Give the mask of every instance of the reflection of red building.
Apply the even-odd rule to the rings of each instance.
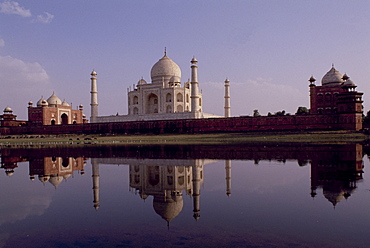
[[[86,122],[85,117],[82,112],[83,108],[81,104],[78,109],[75,110],[65,101],[62,102],[54,93],[46,101],[42,98],[38,101],[36,106],[34,107],[32,102],[29,102],[28,113],[28,121],[30,125],[57,125],[76,124],[80,124]]]
[[[323,194],[327,200],[331,202],[334,206],[344,198],[347,199],[354,191],[357,187],[356,185],[358,181],[362,179],[363,167],[363,150],[362,145],[359,144],[353,145],[344,146],[343,149],[327,152],[323,152],[317,155],[316,157],[311,159],[311,196],[316,197],[316,191],[319,187],[323,189]]]
[[[14,173],[14,169],[18,167],[17,163],[27,161],[25,158],[21,157],[16,157],[2,156],[1,159],[1,168],[4,169],[5,169],[5,173],[9,176],[12,176]]]
[[[43,158],[37,158],[29,161],[29,168],[30,178],[32,181],[35,177],[35,175],[38,175],[40,181],[44,183],[49,181],[55,188],[61,183],[63,179],[67,179],[72,175],[74,171],[78,171],[82,174],[84,174],[85,159],[81,157],[74,158],[72,157],[47,157]]]

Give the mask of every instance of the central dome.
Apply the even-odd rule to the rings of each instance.
[[[168,83],[172,77],[177,77],[181,80],[181,70],[180,68],[175,62],[165,55],[158,62],[154,64],[151,70],[151,77],[152,83],[161,83],[163,82]]]
[[[321,84],[322,82],[322,86],[327,85],[339,85],[343,83],[343,75],[332,66],[332,68],[326,73],[322,79]]]

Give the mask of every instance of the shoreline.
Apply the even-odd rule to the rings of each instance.
[[[361,132],[345,131],[311,131],[307,132],[259,132],[237,133],[219,133],[197,134],[177,134],[171,135],[167,134],[159,135],[79,135],[52,135],[48,136],[44,135],[21,135],[0,137],[0,148],[5,147],[16,147],[23,146],[27,147],[34,146],[73,146],[112,145],[189,145],[206,144],[210,145],[241,144],[293,144],[299,144],[303,145],[308,144],[316,145],[333,144],[364,143],[369,142],[369,136]]]

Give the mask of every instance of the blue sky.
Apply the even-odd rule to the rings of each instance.
[[[323,0],[299,1],[263,1],[217,1],[176,1],[129,1],[115,0],[107,1],[81,0],[49,1],[45,0],[23,1],[0,1],[0,109],[11,106],[20,119],[27,119],[27,103],[31,100],[35,103],[42,96],[47,99],[54,91],[59,97],[76,106],[84,104],[86,116],[90,116],[90,74],[93,68],[98,72],[99,115],[127,114],[127,88],[137,83],[140,78],[150,81],[150,69],[163,55],[164,47],[167,47],[167,55],[182,68],[182,82],[186,82],[190,75],[190,60],[194,56],[199,60],[198,78],[203,95],[204,112],[223,115],[223,82],[227,77],[231,82],[231,112],[233,116],[252,115],[255,108],[262,114],[284,110],[294,114],[299,105],[309,107],[308,80],[312,74],[320,82],[323,75],[334,65],[342,74],[347,73],[358,86],[357,90],[364,92],[364,107],[367,112],[370,107],[366,97],[370,90],[370,1],[330,1]]]

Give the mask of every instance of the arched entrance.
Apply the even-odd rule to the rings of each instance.
[[[146,112],[147,114],[158,113],[158,96],[152,93],[148,96],[147,101],[147,106],[146,110],[147,110]]]
[[[61,124],[63,125],[67,125],[68,123],[68,118],[67,113],[66,115],[65,113],[61,115]]]

